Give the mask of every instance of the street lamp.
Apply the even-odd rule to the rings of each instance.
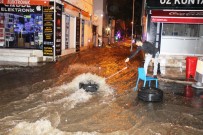
[[[133,0],[133,5],[132,18],[132,32],[131,43],[131,47],[130,51],[132,51],[133,47],[133,33],[134,19],[134,4],[135,0]]]
[[[107,34],[108,35],[109,35],[110,29],[109,27],[106,28]]]

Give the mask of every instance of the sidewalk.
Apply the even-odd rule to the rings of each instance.
[[[186,79],[186,73],[185,69],[183,69],[175,67],[167,67],[163,68],[162,66],[161,70],[161,74],[159,76],[158,74],[158,79],[162,81],[168,82],[172,82],[186,84],[194,84],[196,82],[193,78],[189,79]],[[152,72],[152,68],[151,70],[152,66],[150,69],[151,73]]]
[[[14,62],[0,61],[0,70],[7,69],[14,69],[22,67],[22,68],[25,67],[31,67],[44,65],[46,63],[41,62],[43,63],[35,63],[21,62]]]

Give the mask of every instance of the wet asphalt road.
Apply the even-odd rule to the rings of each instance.
[[[113,88],[115,92],[113,101],[101,105],[101,101],[106,102],[106,97],[101,97],[97,95],[85,103],[81,103],[69,110],[65,110],[54,105],[54,101],[65,98],[65,93],[61,92],[60,96],[54,97],[55,91],[54,88],[70,82],[77,76],[83,73],[90,72],[95,73],[103,77],[107,77],[114,73],[126,65],[119,61],[124,59],[130,53],[124,48],[110,47],[112,48],[95,48],[91,51],[83,52],[80,54],[74,54],[61,59],[56,63],[52,63],[42,64],[38,66],[30,67],[24,67],[20,66],[16,67],[8,68],[4,66],[0,73],[0,104],[1,108],[0,117],[0,133],[2,134],[6,133],[22,121],[36,123],[38,119],[45,117],[50,121],[53,128],[61,131],[65,134],[71,134],[75,133],[82,134],[119,134],[121,135],[126,134],[151,135],[156,134],[165,135],[169,134],[198,135],[203,134],[203,90],[192,88],[189,84],[163,81],[160,77],[159,84],[159,89],[163,90],[164,94],[163,102],[145,102],[137,98],[137,92],[133,91],[137,73],[135,73],[137,68],[130,68],[108,81],[107,84]],[[49,100],[52,105],[51,106],[47,105],[46,113],[40,113],[42,108],[37,108],[38,106],[42,106],[42,102]],[[46,95],[42,93],[53,95],[53,99],[47,97],[44,99],[42,98]],[[53,117],[51,114],[49,117],[45,114],[53,112]],[[181,79],[178,77],[170,77],[170,79]],[[104,61],[102,59],[103,56],[109,57]],[[131,65],[138,63],[133,61]],[[109,56],[108,51],[111,51],[111,55]],[[142,63],[142,59],[138,58],[135,59],[140,59],[140,63]],[[84,61],[84,57],[89,60]],[[114,65],[112,61],[117,61]],[[97,55],[98,59],[96,58],[95,51]],[[167,78],[167,74],[163,77]],[[32,116],[36,113],[36,117]],[[142,83],[138,85],[141,87]],[[28,112],[27,115],[23,113]],[[35,111],[29,111],[35,109]]]

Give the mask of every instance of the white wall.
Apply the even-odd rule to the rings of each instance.
[[[161,41],[161,43],[160,54],[173,55],[195,55],[197,50],[197,46],[199,43],[199,38],[187,37],[182,37],[166,36],[162,36]]]
[[[203,36],[203,24],[201,25],[200,26],[200,31],[199,35],[202,36]]]
[[[103,22],[103,18],[105,15],[105,13],[103,11],[104,7],[103,2],[103,0],[94,0],[94,6],[93,10],[94,10],[93,20],[93,24],[99,27],[96,29],[98,30],[98,34],[102,36],[102,32]]]
[[[90,45],[89,44],[88,40],[92,41],[92,26],[90,22],[89,21],[85,21],[85,26],[84,30],[85,28],[84,41],[84,45],[86,46]]]

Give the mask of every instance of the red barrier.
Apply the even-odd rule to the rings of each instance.
[[[187,57],[186,60],[186,79],[193,78],[194,78],[196,71],[196,69],[198,57]]]

